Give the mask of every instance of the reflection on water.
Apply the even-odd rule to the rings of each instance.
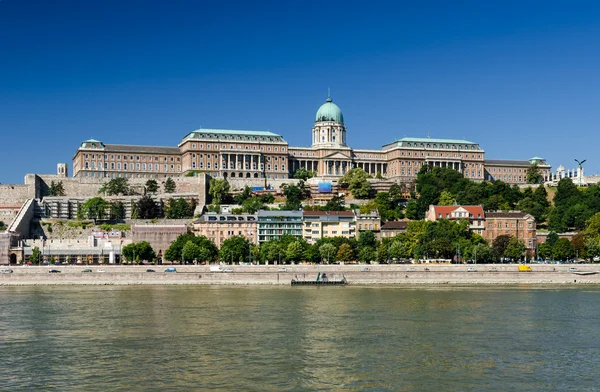
[[[0,379],[5,390],[157,390],[201,390],[205,389],[277,391],[284,390],[504,391],[593,390],[597,389],[596,374],[600,356],[598,288],[585,288],[552,290],[498,288],[436,289],[384,287],[185,287],[171,286],[85,287],[0,287]]]

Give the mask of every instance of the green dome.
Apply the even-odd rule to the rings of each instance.
[[[344,122],[342,113],[340,109],[337,105],[333,103],[329,96],[326,101],[318,110],[316,114],[315,122],[328,121],[342,123]]]

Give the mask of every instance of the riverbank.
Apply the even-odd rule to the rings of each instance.
[[[289,285],[294,278],[302,280],[314,280],[319,272],[325,272],[330,279],[346,278],[349,284],[358,285],[398,284],[407,285],[526,285],[600,284],[600,265],[575,265],[571,264],[545,265],[532,264],[532,272],[519,272],[515,264],[505,265],[474,265],[419,264],[415,265],[299,265],[265,266],[240,265],[230,266],[233,272],[212,272],[209,266],[174,266],[177,272],[165,272],[166,266],[56,266],[46,267],[28,266],[4,267],[0,269],[9,269],[14,272],[0,274],[0,285],[176,285]],[[49,270],[58,270],[58,273],[50,273]],[[82,272],[90,268],[92,272]],[[147,272],[148,268],[155,272]]]

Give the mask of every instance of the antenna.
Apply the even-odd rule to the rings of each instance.
[[[328,87],[328,98],[330,98],[330,87]]]

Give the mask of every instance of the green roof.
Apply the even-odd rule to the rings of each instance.
[[[85,144],[85,142],[96,143],[101,143],[101,142],[92,138],[89,139],[84,141]]]
[[[544,158],[538,157],[532,157],[534,158],[530,158],[529,161],[536,160],[545,160]]]
[[[424,138],[418,138],[406,137],[401,139],[397,140],[398,143],[405,142],[412,142],[435,143],[439,143],[460,144],[478,144],[476,143],[464,140],[452,139],[446,139]]]
[[[215,129],[209,129],[201,128],[189,133],[208,133],[226,135],[240,135],[257,136],[261,136],[280,137],[280,135],[274,133],[269,131],[263,131],[241,130],[237,130]]]
[[[326,121],[330,121],[334,122],[343,123],[344,122],[343,115],[340,108],[336,104],[332,102],[332,98],[328,97],[325,102],[318,110],[315,118],[315,122]]]

